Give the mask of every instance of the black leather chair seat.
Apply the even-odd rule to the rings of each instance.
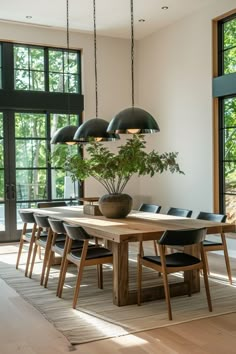
[[[86,259],[89,260],[87,259],[99,258],[108,257],[112,256],[112,252],[108,249],[103,247],[92,247],[88,249]],[[72,257],[79,260],[81,257],[82,249],[80,250],[72,251],[70,254]]]
[[[56,241],[54,247],[56,252],[56,249],[60,250],[58,251],[63,251],[65,246],[65,240],[59,240],[61,241]],[[80,241],[74,240],[76,241],[73,241],[72,245],[72,249],[76,249],[81,248],[83,247],[83,243],[84,242]]]
[[[177,253],[179,252],[167,255],[166,256],[166,266],[169,267],[182,267],[196,264],[200,262],[198,258],[195,257],[185,253]],[[143,259],[146,260],[150,261],[156,264],[161,265],[161,260],[160,256],[144,256]]]
[[[204,240],[203,245],[204,246],[215,246],[222,245],[222,243],[220,242],[208,240]]]

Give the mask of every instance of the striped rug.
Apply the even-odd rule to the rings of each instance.
[[[236,311],[236,283],[231,287],[227,281],[210,280],[210,284],[213,307],[213,312],[209,313],[204,287],[201,292],[190,297],[184,296],[171,299],[173,315],[173,321],[169,321],[167,317],[167,308],[164,300],[143,303],[140,307],[134,305],[119,307],[112,304],[112,268],[105,266],[104,271],[104,287],[103,291],[97,288],[95,267],[89,267],[85,270],[76,311],[71,308],[76,271],[72,265],[68,271],[62,299],[56,298],[55,293],[58,277],[58,266],[52,268],[47,290],[38,284],[41,270],[41,261],[37,260],[32,279],[26,278],[24,274],[25,260],[25,253],[23,254],[22,261],[18,270],[15,269],[17,246],[2,246],[0,248],[0,277],[28,302],[44,315],[46,319],[54,325],[58,330],[64,334],[71,344],[77,344],[114,337],[151,329],[218,315]],[[161,281],[157,274],[145,269],[144,276],[144,285],[153,284]],[[130,274],[130,288],[136,288],[136,265],[135,260],[130,260],[129,268]],[[172,276],[171,281],[181,281],[180,275],[176,277]]]

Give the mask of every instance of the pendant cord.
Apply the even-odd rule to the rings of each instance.
[[[96,119],[98,116],[98,95],[97,70],[97,44],[96,27],[96,2],[97,1],[93,0],[93,11],[94,29],[94,61],[95,79],[95,93],[96,111]]]
[[[132,107],[134,107],[134,22],[133,5],[133,0],[130,1],[131,7],[131,74],[132,92]]]
[[[70,126],[70,101],[69,84],[69,51],[70,45],[69,28],[69,0],[66,0],[66,26],[67,30],[66,33],[67,51],[67,57],[66,55],[67,61],[67,89],[68,107],[68,123]]]

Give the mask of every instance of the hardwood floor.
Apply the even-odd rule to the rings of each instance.
[[[166,327],[121,337],[84,344],[77,346],[71,346],[67,341],[64,336],[57,331],[37,310],[27,303],[12,289],[2,280],[0,280],[0,354],[64,354],[72,351],[76,354],[109,354],[113,353],[144,354],[148,353],[169,354],[221,354],[223,353],[228,354],[235,353],[236,337],[236,313],[219,316]],[[223,257],[214,255],[210,255],[209,263],[213,273],[224,276],[226,275]],[[234,284],[236,284],[236,259],[231,259],[231,264]]]

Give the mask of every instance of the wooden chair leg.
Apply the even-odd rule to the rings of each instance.
[[[232,284],[232,277],[230,264],[229,259],[227,247],[227,245],[226,241],[225,236],[222,236],[222,241],[224,248],[224,254],[226,266],[228,277],[230,284]]]
[[[18,269],[21,255],[23,247],[24,241],[23,237],[21,237],[19,246],[17,258],[16,265],[16,269]]]
[[[205,287],[207,299],[208,304],[208,308],[211,313],[212,311],[212,304],[211,300],[210,291],[208,277],[207,271],[205,266],[203,269],[203,274]]]
[[[141,303],[141,296],[142,280],[142,265],[140,259],[140,254],[138,254],[137,259],[137,303],[140,307]]]
[[[69,262],[68,259],[65,259],[64,265],[62,271],[61,278],[58,284],[58,288],[57,295],[60,299],[62,297],[62,293],[65,280],[65,278]]]
[[[32,253],[33,249],[34,241],[34,237],[32,236],[31,240],[30,240],[28,253],[27,258],[25,270],[25,275],[27,278],[29,266]]]
[[[167,305],[168,311],[168,316],[169,320],[172,320],[172,313],[170,299],[170,290],[169,288],[168,277],[166,272],[163,272],[163,281],[164,285],[165,297]]]
[[[158,253],[157,244],[155,240],[153,242],[155,255],[158,256]]]
[[[47,268],[45,276],[44,285],[45,289],[47,286],[49,277],[51,266],[53,262],[53,260],[54,252],[50,250],[49,256],[48,259]]]
[[[32,276],[32,274],[35,262],[36,255],[38,246],[36,242],[35,244],[32,257],[31,265],[30,269],[29,278],[33,277]]]
[[[103,289],[103,266],[102,264],[98,264],[97,267],[98,284],[98,288]]]
[[[81,266],[81,262],[78,269],[78,272],[75,288],[73,300],[73,306],[72,304],[73,309],[75,309],[77,304],[79,294],[80,286],[82,278],[83,272],[83,268],[84,268],[82,264]]]
[[[68,238],[66,238],[63,254],[61,261],[60,269],[59,274],[58,284],[57,287],[56,296],[60,296],[58,295],[59,293],[60,288],[61,290],[61,285],[60,287],[63,272],[65,265],[67,252],[68,244]],[[63,283],[62,288],[64,284],[65,283]]]

